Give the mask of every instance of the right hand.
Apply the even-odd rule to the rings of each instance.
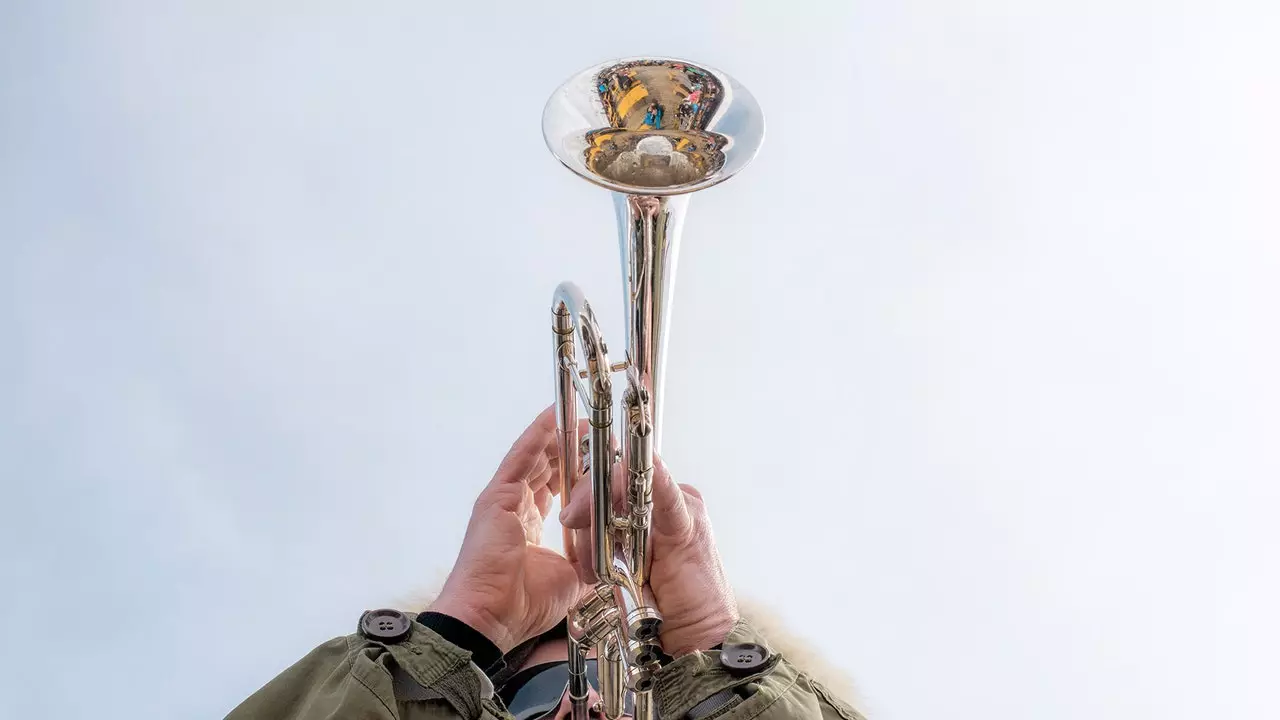
[[[675,657],[720,645],[739,619],[737,603],[724,571],[714,540],[711,524],[701,495],[692,485],[676,484],[661,459],[654,455],[653,509],[650,538],[652,562],[648,582],[663,618],[661,641],[665,652]],[[587,476],[577,483],[573,496],[560,514],[561,523],[575,532],[578,548],[591,548],[591,484]],[[595,581],[589,550],[576,560],[579,579],[593,585]],[[615,465],[616,477],[626,477]]]

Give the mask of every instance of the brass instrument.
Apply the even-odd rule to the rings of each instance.
[[[588,718],[587,653],[596,650],[603,715],[611,720],[622,716],[630,693],[636,720],[655,720],[651,692],[660,654],[661,615],[647,590],[653,458],[661,437],[662,383],[678,245],[690,194],[726,180],[752,160],[764,138],[764,118],[751,94],[730,77],[709,67],[672,59],[638,58],[606,62],[575,75],[554,92],[543,113],[543,135],[552,153],[577,175],[612,191],[618,221],[627,323],[624,359],[612,363],[596,318],[578,286],[566,281],[556,288],[553,303],[554,357],[563,505],[568,503],[580,474],[590,472],[593,493],[591,547],[576,547],[574,535],[566,528],[563,549],[571,560],[590,552],[597,582],[594,591],[568,613],[570,685],[573,720]],[[614,392],[612,374],[626,373],[621,399],[623,477],[614,478]],[[581,440],[578,436],[578,401],[582,401],[591,429]],[[614,481],[626,483],[620,508],[614,501]]]

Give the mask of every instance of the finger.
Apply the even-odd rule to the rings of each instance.
[[[654,460],[653,489],[653,526],[656,533],[671,536],[683,536],[692,530],[692,518],[682,486],[677,486],[661,458],[655,455]]]
[[[567,527],[576,528],[589,527],[591,521],[592,505],[591,498],[594,492],[594,482],[590,472],[584,472],[579,478],[569,502],[562,508],[559,518],[560,522]],[[625,506],[626,491],[625,476],[620,463],[614,463],[610,491],[613,499],[615,511]]]
[[[572,531],[577,552],[575,559],[574,567],[581,582],[593,586],[598,580],[595,574],[594,565],[594,546],[592,534],[589,528],[576,529]]]
[[[592,557],[593,553],[589,529],[572,529],[566,528],[564,554],[577,573],[579,580],[586,585],[593,585],[596,581],[592,567]]]
[[[558,475],[558,470],[544,455],[537,455],[529,458],[526,465],[520,468],[518,472],[513,471],[509,473],[505,471],[498,473],[482,493],[481,498],[508,490],[517,497],[522,497],[523,490],[529,490],[535,492],[545,489],[550,490],[552,483],[552,478]]]
[[[550,457],[553,475],[549,485],[555,495],[560,495],[565,486],[559,472],[560,464],[559,457],[561,453],[562,444],[558,437],[550,451]],[[589,421],[584,419],[577,422],[577,432],[572,441],[573,452],[569,466],[571,472],[578,472],[583,464],[578,450],[580,438],[584,437],[589,430]]]
[[[523,524],[526,543],[536,546],[540,546],[542,542],[542,536],[544,528],[543,524],[536,519],[536,511],[532,511],[528,515],[533,517],[525,517]],[[533,509],[531,503],[529,508]]]
[[[574,551],[570,553],[571,560],[581,582],[592,585],[597,581],[594,570],[594,538],[592,532],[592,507],[591,503],[592,491],[590,474],[583,474],[575,487],[570,503],[563,508],[559,518],[562,525],[569,531]]]
[[[498,514],[505,514],[513,516],[523,528],[526,539],[533,540],[544,523],[537,505],[537,496],[531,488],[522,484],[507,484],[488,489],[477,500],[472,514],[471,525],[481,525],[498,522]]]
[[[560,495],[563,485],[559,470],[562,442],[559,430],[559,420],[555,415],[554,406],[547,411],[552,411],[553,418],[552,439],[544,445],[543,450],[547,464],[551,471],[546,481],[547,485],[553,494]],[[578,438],[582,437],[589,429],[589,422],[581,419],[578,423],[577,434],[572,438],[573,459],[569,467],[577,467],[580,463],[577,452]]]
[[[581,581],[588,584],[593,584],[597,581],[594,570],[594,539],[591,532],[593,511],[592,502],[594,491],[593,479],[589,470],[579,475],[568,502],[564,504],[559,517],[560,522],[570,533],[572,547],[577,550],[568,553]],[[615,506],[619,506],[625,497],[625,483],[620,479],[625,478],[620,463],[614,463],[612,476],[615,480],[611,483]],[[616,452],[616,441],[611,449]],[[588,431],[584,425],[583,432]]]
[[[579,477],[573,491],[572,496],[567,504],[562,508],[559,518],[562,525],[574,529],[586,528],[590,526],[591,518],[591,479],[589,474],[585,473]]]
[[[538,493],[525,486],[508,486],[512,488],[518,488],[521,496],[516,512],[524,531],[526,542],[540,545],[545,523],[545,516],[539,506]],[[543,487],[543,491],[549,499],[549,495]]]
[[[517,528],[525,543],[540,544],[546,520],[538,508],[534,492],[527,486],[519,484],[508,484],[492,488],[481,494],[474,505],[463,542],[464,552],[474,538],[503,536],[510,544],[517,541],[508,534]]]
[[[495,481],[500,480],[505,482],[518,481],[522,478],[524,468],[539,456],[545,457],[548,449],[554,445],[556,430],[556,416],[554,406],[550,406],[542,411],[513,444],[504,458],[495,477]]]
[[[560,522],[567,527],[576,528],[589,526],[590,520],[590,500],[592,480],[589,466],[590,458],[580,456],[569,466],[578,472],[572,487],[571,497],[565,499],[562,494],[562,507],[559,517]],[[586,437],[590,430],[588,420],[580,420],[578,424],[578,438]]]
[[[690,484],[680,483],[679,486],[684,493],[693,497],[700,501],[704,500],[702,493],[697,488]]]
[[[549,513],[554,495],[551,488],[543,486],[534,492],[534,500],[540,516],[545,521]]]
[[[503,484],[517,482],[527,482],[545,472],[552,464],[547,450],[554,448],[556,435],[556,415],[554,406],[550,406],[542,411],[513,444],[501,463],[490,484]],[[541,480],[545,483],[550,479],[549,475]]]

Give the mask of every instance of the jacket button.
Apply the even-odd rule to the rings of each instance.
[[[412,627],[412,620],[405,614],[395,609],[380,609],[365,612],[360,618],[359,627],[361,634],[370,639],[384,642],[395,643],[401,641],[410,634]]]
[[[759,670],[767,663],[770,653],[766,648],[758,644],[746,643],[724,645],[720,652],[720,664],[731,672],[737,674],[750,674]]]

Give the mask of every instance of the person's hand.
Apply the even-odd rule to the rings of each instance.
[[[651,522],[651,565],[649,580],[656,605],[663,617],[661,640],[665,652],[674,656],[707,649],[721,643],[739,619],[737,603],[722,566],[714,540],[711,524],[700,493],[690,484],[677,485],[661,460],[654,455],[653,512]],[[579,480],[573,497],[560,514],[561,524],[573,529],[577,537],[576,544],[586,556],[577,558],[578,576],[586,583],[594,583],[591,554],[591,483],[589,474]],[[619,490],[626,476],[619,466],[615,466],[614,490]]]
[[[514,444],[475,503],[460,553],[441,593],[429,609],[463,621],[492,641],[505,654],[522,642],[548,630],[565,617],[570,604],[584,592],[572,566],[562,555],[540,545],[543,524],[560,483],[554,406],[541,413]]]

